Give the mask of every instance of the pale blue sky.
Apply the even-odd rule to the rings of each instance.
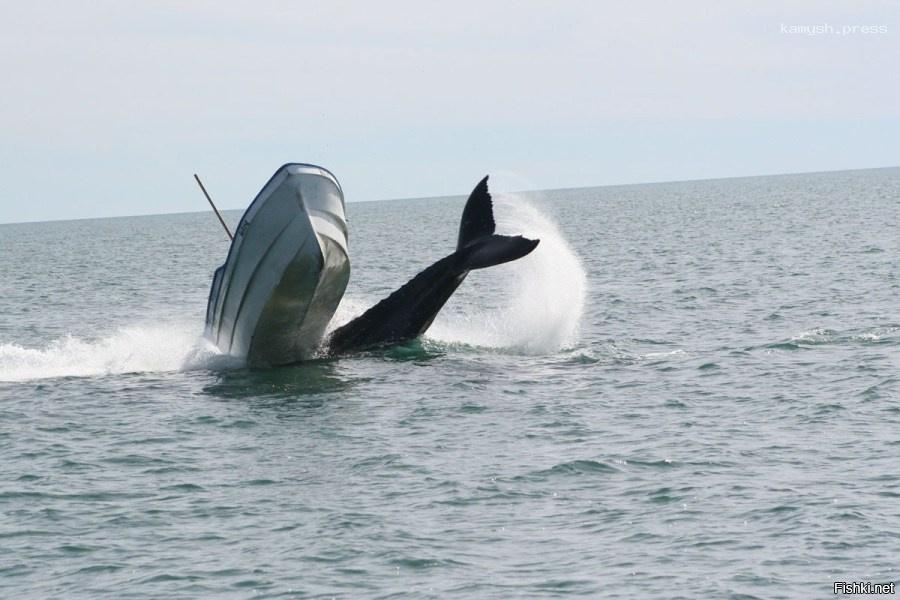
[[[341,179],[348,201],[466,193],[485,173],[508,173],[516,184],[538,189],[636,182],[900,165],[900,5],[892,1],[704,2],[383,2],[14,2],[0,0],[0,73],[0,222],[203,210],[206,206],[190,175],[198,171],[222,208],[245,207],[273,171],[285,161],[313,162],[331,169]],[[816,35],[785,32],[782,26],[826,25],[836,30]],[[851,26],[876,26],[882,31],[843,31]]]

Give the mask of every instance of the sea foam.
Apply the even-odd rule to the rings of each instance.
[[[198,335],[198,325],[149,325],[122,327],[113,331],[108,335],[92,339],[64,336],[38,348],[27,347],[14,343],[0,343],[0,381],[21,381],[54,377],[106,375],[124,373],[175,371],[217,366],[223,359],[216,350]]]

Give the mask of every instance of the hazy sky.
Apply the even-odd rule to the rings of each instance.
[[[339,177],[349,201],[466,193],[485,173],[507,174],[512,187],[544,188],[899,165],[900,150],[900,4],[894,1],[662,2],[389,2],[234,2],[0,1],[0,222],[203,210],[206,205],[190,175],[198,172],[223,208],[244,207],[282,162],[312,162],[329,168]],[[820,25],[821,33],[789,28]]]

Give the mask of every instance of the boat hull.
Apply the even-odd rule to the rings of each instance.
[[[337,180],[329,171],[313,165],[288,164],[278,170],[253,201],[238,224],[226,262],[215,272],[207,309],[206,336],[225,354],[245,359],[250,366],[270,366],[293,363],[313,357],[317,352],[325,331],[345,291],[350,272],[347,248],[347,229],[343,193]]]

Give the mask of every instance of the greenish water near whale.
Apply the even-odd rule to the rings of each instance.
[[[900,290],[898,263],[900,169],[877,170],[553,191],[497,197],[498,230],[537,235],[543,242],[527,259],[470,275],[425,339],[393,349],[266,371],[251,371],[217,355],[200,340],[211,271],[223,261],[228,243],[212,215],[205,213],[0,226],[0,596],[12,598],[500,598],[519,597],[830,598],[834,581],[897,582],[900,551]],[[346,321],[454,247],[463,198],[348,204],[353,272],[337,321]]]

